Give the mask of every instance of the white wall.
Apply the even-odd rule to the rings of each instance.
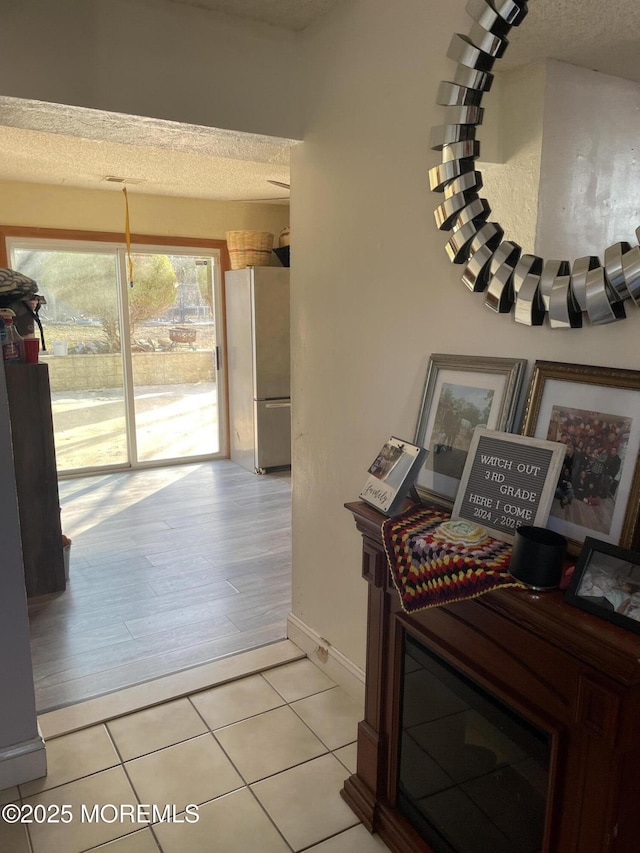
[[[477,134],[481,139],[480,169],[484,180],[483,194],[491,201],[492,218],[502,224],[506,235],[527,250],[548,258],[571,260],[595,253],[602,261],[605,248],[621,240],[634,243],[634,231],[640,221],[640,162],[637,151],[640,128],[640,84],[554,60],[497,73],[492,90],[484,97],[485,119]]]
[[[427,171],[438,159],[428,148],[429,127],[442,121],[442,109],[434,106],[437,84],[451,73],[453,65],[445,56],[452,32],[468,29],[464,0],[354,0],[311,37],[305,52],[308,71],[307,118],[304,144],[293,153],[292,255],[294,540],[293,545],[293,613],[360,667],[364,663],[366,583],[360,578],[361,541],[343,502],[356,499],[371,460],[389,434],[412,437],[430,352],[526,357],[530,364],[539,359],[640,368],[637,343],[640,320],[636,308],[629,307],[629,319],[613,326],[566,331],[516,326],[511,316],[497,316],[484,307],[482,295],[470,293],[460,282],[460,268],[450,265],[443,249],[447,237],[435,229],[432,212],[440,197],[428,192]]]
[[[291,138],[300,138],[299,105],[298,43],[292,33],[266,26],[249,25],[188,5],[149,0],[143,3],[130,3],[125,0],[13,0],[2,4],[2,50],[0,54],[0,94],[164,119]]]
[[[602,263],[604,250],[622,239],[634,244],[634,232],[640,221],[640,159],[637,154],[640,135],[640,84],[557,61],[549,61],[547,67],[538,223],[537,250],[546,257],[573,259],[588,255],[599,255]]]
[[[478,137],[481,141],[478,167],[483,177],[482,195],[489,200],[491,208],[491,220],[500,223],[505,232],[505,237],[516,242],[525,252],[532,253],[535,247],[538,212],[537,202],[541,167],[545,84],[546,76],[543,63],[496,74],[492,89],[483,97],[484,119],[482,126],[478,128]],[[492,155],[495,162],[488,162]]]
[[[276,238],[289,219],[289,205],[243,203],[155,196],[132,192],[129,196],[131,231],[140,234],[217,239],[225,239],[226,230],[263,230],[272,232]],[[125,210],[122,191],[94,190],[17,182],[0,182],[0,225],[124,232]]]

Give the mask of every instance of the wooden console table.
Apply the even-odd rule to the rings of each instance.
[[[397,792],[403,641],[405,632],[551,736],[551,763],[544,833],[543,853],[636,853],[640,848],[640,829],[637,816],[640,799],[640,637],[565,603],[559,590],[540,594],[518,589],[497,590],[475,599],[407,614],[401,610],[398,595],[390,579],[381,534],[382,515],[363,503],[347,504],[363,537],[363,577],[368,583],[368,611],[365,716],[358,729],[357,772],[346,781],[341,795],[370,830],[376,830],[395,853],[434,853],[397,807]]]

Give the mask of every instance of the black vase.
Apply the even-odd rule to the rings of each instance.
[[[285,267],[290,267],[290,246],[281,247],[272,249],[273,253],[277,256],[281,263]]]
[[[562,575],[562,570],[567,544],[566,537],[545,528],[532,526],[521,526],[516,530],[509,569],[511,576],[536,590],[553,589],[559,586]]]

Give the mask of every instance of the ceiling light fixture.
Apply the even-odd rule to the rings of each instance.
[[[107,175],[102,178],[103,181],[112,183],[134,185],[144,182],[140,179],[135,179],[127,178],[119,176],[111,175]]]

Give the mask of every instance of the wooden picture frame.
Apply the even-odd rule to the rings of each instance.
[[[640,633],[640,553],[619,547],[592,537],[586,537],[568,587],[565,593],[565,600],[570,604],[629,630]]]
[[[416,488],[422,502],[438,504],[452,508],[464,469],[474,427],[478,426],[508,432],[513,430],[520,389],[527,360],[463,355],[432,354],[429,361],[414,439],[414,443],[424,447],[430,452],[416,479]]]
[[[538,438],[562,441],[568,450],[547,526],[568,538],[570,553],[577,554],[586,537],[593,537],[623,548],[637,548],[640,507],[640,371],[614,368],[537,361],[534,366],[523,421],[522,434]]]

